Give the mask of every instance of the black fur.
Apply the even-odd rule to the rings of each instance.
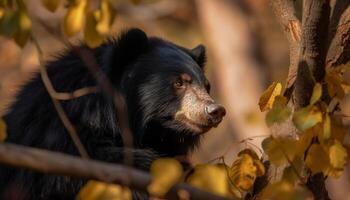
[[[177,74],[184,73],[190,74],[196,84],[204,87],[205,79],[202,69],[205,61],[204,47],[192,51],[157,38],[149,38],[141,30],[132,29],[115,40],[110,40],[103,45],[93,50],[96,60],[116,88],[120,89],[127,103],[130,127],[134,136],[134,149],[128,149],[134,153],[134,164],[138,169],[148,170],[151,162],[161,156],[172,156],[185,154],[199,144],[200,136],[193,134],[183,125],[172,122],[172,117],[179,107],[179,97],[173,94],[171,81]],[[8,142],[56,151],[74,155],[79,154],[58,116],[49,95],[44,86],[38,72],[32,80],[25,84],[4,118],[8,126]],[[110,97],[99,91],[98,92],[74,99],[61,102],[69,118],[77,129],[80,138],[90,156],[94,159],[117,163],[123,161],[123,152],[127,150],[123,146],[115,109]],[[0,169],[0,190],[2,190],[2,199],[15,199],[16,194],[19,199],[72,199],[86,181],[74,178],[36,173],[29,170],[12,168],[3,166]],[[67,52],[47,64],[47,71],[55,89],[60,92],[70,92],[80,88],[98,85],[79,57],[71,49]]]

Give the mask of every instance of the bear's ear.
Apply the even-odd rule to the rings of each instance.
[[[206,59],[206,50],[204,45],[201,44],[191,50],[191,53],[193,58],[203,70],[205,65]]]
[[[127,70],[127,66],[131,63],[135,61],[139,56],[147,51],[149,44],[148,38],[145,32],[137,28],[133,28],[121,34],[119,38],[113,42],[113,51],[112,55],[111,77],[113,81],[119,81],[125,70]]]

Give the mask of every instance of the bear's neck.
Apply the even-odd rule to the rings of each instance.
[[[177,132],[171,129],[163,127],[159,124],[152,123],[147,125],[147,127],[143,133],[141,138],[139,144],[141,148],[149,148],[154,150],[162,156],[167,157],[172,157],[182,155],[186,155],[195,149],[199,145],[201,136],[199,135],[191,135],[185,132]]]

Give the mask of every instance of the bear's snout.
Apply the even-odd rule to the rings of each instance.
[[[211,125],[216,126],[221,122],[223,118],[226,114],[226,111],[224,107],[220,105],[215,103],[211,103],[205,107],[205,112],[208,116],[209,120],[211,124]]]

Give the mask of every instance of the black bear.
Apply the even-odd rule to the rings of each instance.
[[[193,49],[187,49],[156,37],[149,37],[142,31],[138,29],[132,29],[123,33],[116,39],[110,39],[98,48],[92,50],[96,61],[116,89],[121,92],[126,103],[129,119],[129,126],[134,136],[133,154],[135,167],[147,171],[151,162],[160,157],[172,157],[186,154],[195,148],[200,141],[202,134],[220,123],[225,113],[225,109],[216,103],[209,95],[210,85],[204,74],[205,57],[205,48],[201,45]],[[17,99],[12,105],[4,117],[8,127],[8,137],[6,142],[14,143],[61,152],[73,155],[80,155],[60,119],[38,72],[19,92]],[[73,99],[60,101],[67,115],[76,128],[80,138],[89,155],[93,159],[117,163],[123,160],[124,150],[118,118],[117,113],[111,97],[103,93],[100,88],[97,92]],[[0,170],[0,187],[2,199],[73,199],[85,182],[81,179],[38,173],[23,169],[18,169],[2,166]],[[97,82],[87,68],[76,51],[69,49],[53,61],[47,63],[46,68],[50,79],[56,91],[61,92],[70,92],[80,88],[98,86]],[[77,48],[88,48],[84,45]]]

